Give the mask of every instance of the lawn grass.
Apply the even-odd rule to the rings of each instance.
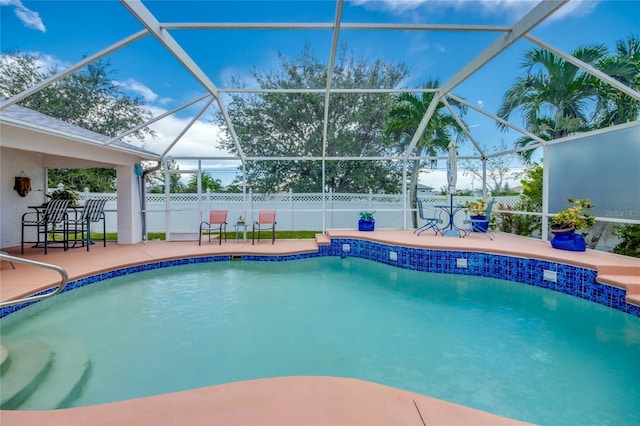
[[[321,233],[321,231],[276,231],[276,239],[314,239],[317,234]],[[165,233],[156,233],[150,232],[148,235],[148,241],[158,240],[165,241],[166,237]],[[117,233],[107,233],[106,241],[117,241]],[[101,240],[103,234],[99,233],[91,233],[91,240]],[[227,240],[234,240],[236,235],[235,231],[226,232]],[[270,238],[270,234],[268,230],[261,233],[261,239]],[[247,231],[247,237],[251,238],[251,231]],[[203,235],[207,235],[205,232]]]

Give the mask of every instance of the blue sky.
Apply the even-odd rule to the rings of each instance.
[[[142,26],[118,0],[40,1],[0,0],[0,45],[3,50],[14,49],[41,54],[43,65],[64,68],[140,30]],[[329,56],[332,32],[328,30],[291,31],[237,30],[210,31],[198,30],[171,30],[172,35],[219,88],[229,87],[231,76],[242,78],[249,87],[253,84],[250,73],[253,68],[272,70],[278,66],[278,51],[289,57],[297,56],[307,42],[320,59]],[[446,81],[501,34],[492,32],[343,31],[339,41],[355,51],[357,57],[372,59],[381,58],[406,64],[411,72],[403,87],[418,87],[430,78]],[[436,0],[374,1],[358,0],[345,3],[341,22],[466,24],[481,25],[512,25],[537,3],[523,0],[440,1]],[[118,82],[145,99],[150,109],[159,114],[206,92],[151,36],[109,56]],[[612,48],[616,41],[640,33],[640,1],[584,1],[572,0],[546,22],[534,29],[532,35],[566,52],[586,44],[602,43]],[[160,22],[291,22],[330,23],[335,17],[335,1],[144,1],[146,6]],[[453,92],[494,114],[497,110],[503,93],[523,71],[519,66],[523,53],[535,46],[522,39]],[[185,135],[185,141],[177,144],[178,154],[212,156],[220,153],[215,147],[216,129],[206,122],[201,122]],[[511,142],[520,135],[516,132],[500,133],[491,121],[476,113],[466,117],[479,144],[490,147]],[[167,146],[188,121],[191,113],[203,105],[199,104],[183,113],[170,117],[153,127],[163,139],[153,143],[160,150]],[[441,187],[434,174],[428,183],[437,188]],[[474,153],[468,145],[461,148],[461,155]]]

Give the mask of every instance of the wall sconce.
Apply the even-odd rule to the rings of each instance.
[[[20,175],[15,177],[15,181],[14,188],[21,197],[26,197],[31,190],[31,182],[29,176],[28,178],[24,172],[25,171],[21,171]]]

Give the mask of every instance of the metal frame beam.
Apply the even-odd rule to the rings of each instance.
[[[535,135],[519,127],[512,124],[507,121],[476,106],[457,96],[452,94],[448,94],[447,97],[455,100],[459,102],[464,104],[470,108],[500,123],[527,136],[541,144],[544,144],[546,141]]]
[[[510,31],[499,38],[473,59],[441,87],[438,93],[433,99],[409,145],[405,154],[407,158],[415,148],[431,117],[435,111],[440,99],[446,95],[476,72],[483,66],[494,58],[521,38],[529,31],[553,13],[569,0],[546,0],[539,3],[512,27]]]
[[[451,115],[462,129],[465,134],[469,139],[472,143],[482,158],[486,157],[484,153],[480,146],[472,135],[463,121],[459,117],[455,112],[449,103],[446,98],[442,98],[442,101],[448,110]]]
[[[335,63],[335,59],[339,37],[340,29],[340,24],[343,7],[343,0],[338,0],[336,10],[334,28],[332,39],[329,63],[327,69],[327,77],[325,91],[325,96],[323,120],[322,156],[326,155],[328,124],[329,108],[332,83],[333,70]]]
[[[342,23],[343,0],[336,0],[335,21],[319,23],[290,22],[286,23],[234,22],[159,22],[140,0],[119,0],[123,5],[145,28],[92,55],[85,58],[66,69],[6,100],[0,102],[0,112],[61,79],[104,57],[141,39],[150,34],[206,89],[208,93],[182,106],[154,118],[107,141],[104,145],[110,145],[128,135],[211,95],[216,100],[235,146],[239,161],[280,159],[335,161],[342,160],[375,160],[406,161],[425,157],[412,155],[439,102],[443,102],[473,144],[482,159],[533,149],[548,144],[543,139],[480,108],[451,93],[454,89],[502,52],[522,38],[541,48],[553,53],[636,100],[640,100],[640,92],[629,87],[589,65],[528,33],[563,6],[569,0],[542,0],[513,26],[377,23]],[[218,88],[167,30],[320,30],[333,31],[326,85],[318,89],[302,89]],[[425,31],[488,32],[501,33],[496,40],[468,63],[438,89],[409,88],[387,89],[374,88],[348,89],[332,88],[332,76],[335,63],[338,40],[342,31]],[[406,151],[398,157],[327,157],[330,98],[333,93],[436,93]],[[318,157],[245,157],[243,150],[225,105],[220,97],[220,93],[314,93],[325,94],[322,145],[322,155]],[[529,137],[536,142],[530,146],[486,155],[449,104],[447,98],[455,100],[501,124]],[[196,115],[163,153],[165,157],[178,141],[212,103],[211,98],[200,113]],[[325,177],[323,164],[323,182]]]
[[[300,23],[296,22],[282,23],[247,22],[241,23],[219,22],[164,22],[160,24],[161,28],[175,30],[293,30],[333,30],[336,22],[316,23]],[[414,31],[448,31],[485,32],[508,32],[512,27],[506,26],[476,25],[421,24],[400,24],[378,23],[344,23],[340,25],[342,30],[391,30]]]
[[[544,0],[539,3],[511,28],[511,30],[496,40],[477,56],[473,59],[440,88],[440,94],[447,94],[506,49],[512,45],[532,29],[551,15],[570,0]]]
[[[172,54],[177,61],[182,64],[185,69],[217,99],[219,98],[219,92],[217,87],[186,52],[182,47],[166,30],[162,28],[159,22],[155,17],[140,1],[128,0],[119,0],[139,22],[163,45],[168,52]],[[223,104],[218,100],[219,105],[236,146],[241,154],[240,145],[237,136],[225,108]]]
[[[211,96],[208,92],[184,104],[162,114],[152,118],[151,119],[132,128],[106,141],[104,145],[109,145],[147,126],[156,122],[181,110],[206,98]]]
[[[193,117],[184,129],[176,136],[171,144],[163,151],[162,155],[163,159],[167,154],[175,145],[182,137],[195,123],[209,107],[213,101],[213,98],[210,98],[197,114]],[[200,185],[200,180],[198,180],[198,185]]]

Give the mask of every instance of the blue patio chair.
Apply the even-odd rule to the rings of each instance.
[[[420,235],[423,232],[430,229],[433,229],[436,235],[439,232],[438,225],[443,223],[442,219],[434,217],[426,217],[424,213],[423,205],[422,200],[418,198],[417,200],[418,210],[419,215],[420,219],[426,221],[426,223],[414,231],[414,234]]]
[[[485,214],[484,219],[473,219],[471,218],[464,221],[464,223],[470,225],[470,227],[464,230],[464,236],[468,235],[472,232],[476,232],[485,234],[490,240],[493,240],[494,236],[490,229],[489,222],[490,222],[492,209],[495,199],[496,198],[491,198],[488,203]]]

